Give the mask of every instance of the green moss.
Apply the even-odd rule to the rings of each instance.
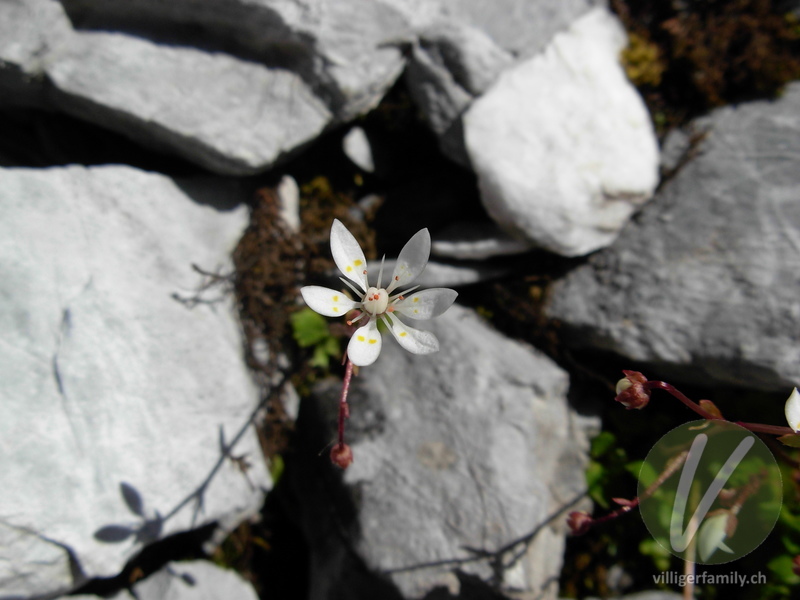
[[[629,36],[629,44],[623,51],[621,57],[628,78],[637,86],[656,86],[660,84],[665,67],[659,47],[647,38],[632,32]]]

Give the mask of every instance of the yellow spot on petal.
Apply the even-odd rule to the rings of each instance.
[[[401,337],[403,337],[407,335],[407,332],[403,331],[404,332],[400,332],[399,335]]]
[[[369,344],[375,344],[377,341],[377,339],[370,339],[369,342]]]
[[[356,260],[355,259],[354,264],[357,267],[364,263],[360,260]]]
[[[347,266],[346,271],[349,272],[347,273],[352,272],[353,268],[351,266]]]
[[[334,302],[338,302],[339,301],[339,297],[338,295],[334,295],[332,299]]]
[[[419,301],[419,297],[414,297],[413,300],[413,302],[417,302]]]
[[[339,312],[339,308],[335,306],[333,308],[332,306],[332,311],[335,312]]]
[[[357,335],[357,340],[361,342],[363,342],[365,341],[365,337],[360,335],[358,337]]]
[[[419,312],[418,309],[414,309],[414,313],[417,314]]]

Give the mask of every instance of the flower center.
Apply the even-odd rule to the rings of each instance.
[[[389,296],[385,289],[379,289],[375,287],[370,287],[367,292],[362,303],[364,310],[372,315],[379,315],[385,313],[388,306]]]

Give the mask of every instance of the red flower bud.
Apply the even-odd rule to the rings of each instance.
[[[570,528],[571,534],[576,536],[585,534],[589,529],[593,523],[593,519],[586,511],[574,511],[568,514],[567,523],[568,527]]]
[[[331,448],[330,456],[332,463],[345,470],[353,461],[353,454],[350,446],[344,443],[338,443]]]
[[[626,377],[618,381],[616,388],[617,397],[614,399],[630,409],[640,409],[645,407],[649,403],[651,390],[645,385],[648,381],[645,376],[638,372],[634,371],[622,370]]]

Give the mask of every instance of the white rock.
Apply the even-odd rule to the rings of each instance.
[[[190,265],[227,273],[231,268],[228,256],[248,221],[246,208],[230,202],[240,194],[232,185],[203,181],[173,181],[167,177],[123,167],[73,167],[44,170],[0,169],[0,266],[0,389],[5,417],[0,421],[1,490],[0,499],[0,597],[50,596],[72,590],[86,578],[114,576],[150,540],[219,520],[230,522],[258,511],[270,482],[256,437],[247,422],[259,396],[243,362],[238,324],[229,301],[185,303],[172,296],[192,297],[202,280]],[[220,437],[230,444],[239,430],[245,431],[234,452],[246,455],[253,466],[245,476],[227,459],[221,459]],[[203,489],[202,507],[191,496]]]
[[[279,209],[280,216],[287,225],[296,233],[300,231],[300,191],[297,183],[294,178],[289,175],[285,175],[281,179],[276,189],[276,193],[280,204]]]
[[[449,258],[480,260],[497,256],[504,256],[524,253],[531,249],[531,244],[523,240],[510,236],[498,228],[495,224],[486,222],[458,222],[448,227],[436,235],[432,242],[431,251],[433,255]]]
[[[343,139],[343,150],[347,157],[357,166],[363,170],[370,173],[374,172],[375,168],[374,161],[370,144],[365,132],[361,127],[354,126],[350,130]]]
[[[483,202],[491,216],[508,231],[522,234],[541,247],[566,256],[582,255],[611,244],[636,208],[651,197],[658,180],[658,146],[649,116],[639,95],[625,77],[617,57],[627,38],[617,20],[603,9],[597,8],[583,16],[566,32],[556,36],[545,52],[505,72],[489,91],[473,103],[464,118],[465,138],[470,160],[478,176]]]
[[[223,569],[209,561],[197,560],[188,562],[174,562],[167,564],[164,568],[134,585],[135,597],[139,600],[258,600],[258,596],[252,586],[234,571]]]

